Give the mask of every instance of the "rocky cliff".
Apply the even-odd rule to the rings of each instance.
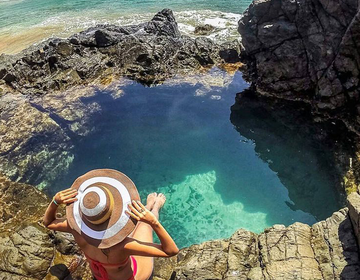
[[[337,118],[343,120],[350,129],[360,133],[359,75],[360,65],[359,47],[360,41],[360,27],[359,0],[353,0],[337,1],[333,0],[257,0],[251,4],[240,21],[238,29],[242,37],[242,42],[244,49],[242,53],[242,60],[246,63],[247,67],[245,71],[247,79],[252,82],[258,93],[285,99],[310,103],[314,113],[322,118]]]
[[[84,84],[109,84],[113,77],[126,76],[148,84],[157,83],[179,72],[191,72],[211,65],[238,61],[238,46],[234,43],[218,45],[204,38],[192,39],[180,35],[171,11],[165,9],[147,23],[135,26],[121,27],[109,25],[92,28],[66,39],[53,39],[14,56],[0,56],[0,168],[15,180],[27,178],[38,181],[42,174],[40,166],[57,173],[64,169],[71,160],[71,138],[86,135],[91,129],[87,121],[90,115],[100,109],[98,104],[84,103],[83,98],[94,96],[96,88],[72,87]],[[356,131],[357,97],[356,80],[351,67],[357,60],[356,51],[352,50],[353,44],[349,38],[355,38],[357,4],[349,0],[338,2],[312,1],[263,1],[253,3],[240,23],[245,49],[243,57],[247,63],[248,75],[260,93],[293,100],[300,100],[310,103],[318,114],[340,117]],[[360,195],[355,191],[349,198],[349,209],[341,209],[329,218],[312,226],[296,223],[288,227],[276,225],[259,234],[240,229],[227,239],[212,241],[182,249],[178,256],[168,259],[157,259],[155,263],[154,280],[177,279],[252,279],[256,280],[301,279],[358,279],[360,274],[359,250],[358,246],[360,227]],[[49,199],[32,186],[12,181],[0,174],[0,279],[91,279],[86,262],[69,235],[50,232],[39,223]],[[109,89],[113,99],[122,94],[115,86]],[[44,144],[43,138],[52,139],[53,145]],[[317,47],[318,40],[323,40],[323,47]],[[337,92],[339,83],[345,91]],[[274,33],[278,41],[273,45]]]
[[[349,209],[342,209],[335,213],[331,217],[312,226],[296,223],[288,227],[281,225],[275,225],[258,235],[240,228],[228,239],[210,241],[182,249],[178,255],[169,259],[159,258],[155,259],[154,280],[182,280],[229,279],[270,280],[290,279],[327,280],[338,279],[357,280],[360,273],[359,249],[357,245],[357,240],[351,222],[355,224],[355,233],[359,234],[360,208],[360,197],[359,193],[353,193],[349,199]],[[19,279],[75,279],[92,280],[91,275],[84,257],[78,249],[70,235],[52,232],[44,228],[39,222],[49,201],[47,197],[31,186],[12,182],[5,177],[0,175],[0,280]]]

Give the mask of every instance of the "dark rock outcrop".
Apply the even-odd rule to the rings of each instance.
[[[124,75],[146,84],[153,84],[161,82],[180,71],[186,72],[217,63],[228,62],[228,56],[219,57],[219,52],[224,50],[224,46],[219,45],[204,37],[193,39],[180,34],[175,19],[171,10],[165,9],[155,15],[151,21],[142,24],[129,26],[101,25],[94,27],[74,35],[67,39],[51,39],[39,45],[28,49],[14,56],[1,55],[0,60],[0,87],[2,92],[13,91],[28,95],[41,95],[54,90],[62,90],[72,85],[86,83],[100,76],[119,75]],[[232,50],[237,49],[238,51],[235,55],[239,60],[239,43],[233,42]],[[236,60],[233,55],[230,60]]]
[[[211,34],[211,32],[215,30],[215,27],[209,24],[205,24],[203,25],[199,25],[195,27],[194,34],[199,35],[207,35]]]
[[[315,113],[322,118],[337,118],[343,120],[349,128],[359,133],[360,129],[359,81],[360,59],[359,51],[360,37],[360,17],[358,0],[346,0],[342,1],[324,0],[259,0],[253,2],[245,12],[243,17],[239,22],[239,31],[242,37],[243,50],[242,57],[247,66],[246,77],[252,82],[258,93],[286,99],[310,103]]]

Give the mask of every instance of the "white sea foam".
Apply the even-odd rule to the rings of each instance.
[[[34,28],[39,27],[47,27],[58,26],[60,30],[52,35],[59,36],[65,37],[75,32],[100,24],[106,24],[129,25],[145,22],[151,19],[154,15],[154,13],[122,14],[105,14],[104,11],[91,10],[86,12],[86,14],[81,14],[72,12],[50,17],[39,24],[33,26]],[[210,24],[216,28],[208,37],[214,40],[222,42],[230,40],[239,39],[239,35],[237,31],[237,24],[241,16],[240,14],[228,13],[218,11],[204,10],[196,10],[190,11],[173,12],[178,23],[179,29],[183,35],[187,35],[193,37],[197,37],[194,33],[196,25]]]

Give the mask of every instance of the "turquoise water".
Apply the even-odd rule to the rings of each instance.
[[[340,208],[341,199],[338,193],[332,159],[322,141],[311,138],[305,141],[298,131],[290,128],[289,122],[306,127],[312,127],[311,123],[293,120],[286,116],[273,116],[270,109],[266,114],[248,105],[237,111],[230,111],[236,93],[248,87],[239,72],[232,76],[216,69],[212,69],[213,76],[205,75],[169,80],[165,84],[149,88],[133,82],[117,86],[125,93],[119,99],[113,99],[108,91],[98,91],[94,97],[82,99],[84,103],[98,102],[102,111],[93,117],[94,133],[75,142],[75,158],[68,173],[51,185],[48,190],[53,193],[70,185],[80,175],[94,168],[113,168],[124,172],[135,182],[144,202],[149,192],[162,192],[168,197],[160,219],[180,247],[212,239],[228,237],[239,227],[258,232],[276,223],[288,225],[296,221],[311,224],[327,217]]]
[[[174,11],[181,32],[187,35],[194,36],[193,32],[196,25],[209,23],[218,28],[208,37],[221,41],[231,40],[240,38],[237,32],[237,22],[240,18],[240,15],[252,1],[248,0],[237,1],[233,0],[171,0],[161,1],[149,0],[145,1],[123,0],[91,0],[87,1],[81,0],[0,0],[0,52],[14,53],[20,50],[24,47],[52,36],[66,37],[74,33],[100,23],[110,23],[122,25],[135,24],[150,20],[155,13],[165,8],[170,8]]]

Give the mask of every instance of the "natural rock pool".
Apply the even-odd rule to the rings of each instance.
[[[232,75],[215,68],[206,74],[168,80],[164,84],[153,87],[147,87],[132,81],[121,82],[118,87],[120,95],[113,99],[107,90],[98,90],[94,96],[81,98],[84,104],[98,103],[101,109],[90,118],[93,132],[86,136],[73,140],[75,157],[67,174],[48,185],[47,190],[51,193],[70,186],[77,177],[94,168],[113,168],[126,173],[136,184],[144,201],[149,192],[163,192],[167,197],[167,202],[161,213],[161,220],[180,247],[212,239],[228,237],[239,227],[258,232],[277,223],[288,225],[297,221],[312,224],[327,217],[343,206],[332,155],[322,139],[311,136],[306,137],[299,127],[307,127],[307,133],[312,133],[312,125],[297,117],[296,113],[288,115],[279,115],[255,101],[248,100],[230,112],[237,92],[248,88],[239,71]]]

